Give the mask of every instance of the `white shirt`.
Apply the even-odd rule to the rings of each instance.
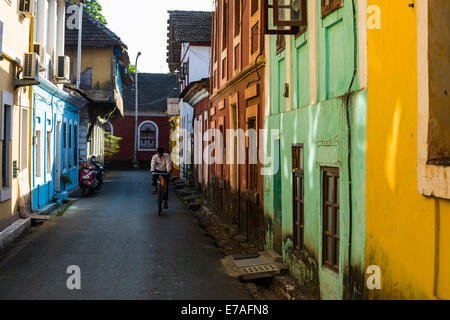
[[[151,171],[155,171],[156,170],[169,173],[172,169],[172,165],[170,157],[167,153],[164,153],[162,157],[160,158],[158,154],[154,155],[151,162]]]

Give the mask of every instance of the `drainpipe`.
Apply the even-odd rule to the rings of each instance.
[[[78,35],[78,39],[77,58],[77,75],[76,88],[80,90],[80,85],[81,65],[81,53],[82,47],[81,49],[82,36],[82,32],[83,12],[83,8],[84,4],[80,2],[79,12],[79,16]]]
[[[346,99],[346,117],[348,132],[348,159],[349,191],[349,245],[348,249],[349,279],[349,297],[351,301],[353,294],[353,287],[352,264],[351,260],[352,254],[352,234],[353,224],[352,212],[353,214],[352,205],[352,181],[351,158],[351,148],[352,138],[350,118],[350,98],[351,90],[357,74],[357,46],[356,13],[355,0],[352,0],[353,19],[354,61],[353,60],[354,67],[352,79],[349,86]]]

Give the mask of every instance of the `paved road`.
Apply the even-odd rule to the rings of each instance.
[[[144,172],[126,171],[128,172],[112,172],[108,177],[104,189],[93,197],[79,200],[66,213],[62,218],[47,222],[15,244],[0,260],[0,299],[221,299],[250,299],[249,295],[240,283],[226,275],[220,261],[221,255],[213,246],[211,240],[202,233],[191,214],[185,211],[181,202],[172,194],[168,216],[158,217],[156,211],[155,200],[150,193],[150,176]],[[78,265],[81,269],[81,291],[71,291],[66,288],[66,281],[69,276],[66,272],[69,265]]]

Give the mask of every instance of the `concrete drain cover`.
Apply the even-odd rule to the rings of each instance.
[[[242,280],[247,280],[263,278],[272,277],[279,274],[281,272],[274,265],[270,264],[266,265],[254,266],[248,267],[244,267],[239,269],[240,273],[239,278]]]
[[[254,258],[233,261],[237,268],[238,266],[239,274],[239,279],[244,280],[250,280],[254,279],[272,277],[276,275],[280,274],[280,270],[273,264],[272,264],[270,260],[264,257],[260,257]]]

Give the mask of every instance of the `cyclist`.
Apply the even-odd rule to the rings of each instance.
[[[165,185],[168,186],[169,175],[172,170],[172,163],[170,157],[167,153],[164,153],[164,148],[160,147],[157,150],[157,154],[154,155],[151,161],[151,168],[150,172],[153,176],[153,188],[154,186],[153,194],[157,195],[157,182],[159,178],[159,173],[165,173],[162,176],[165,181]],[[168,187],[166,187],[166,191],[164,194],[164,208],[167,209],[168,207]]]

